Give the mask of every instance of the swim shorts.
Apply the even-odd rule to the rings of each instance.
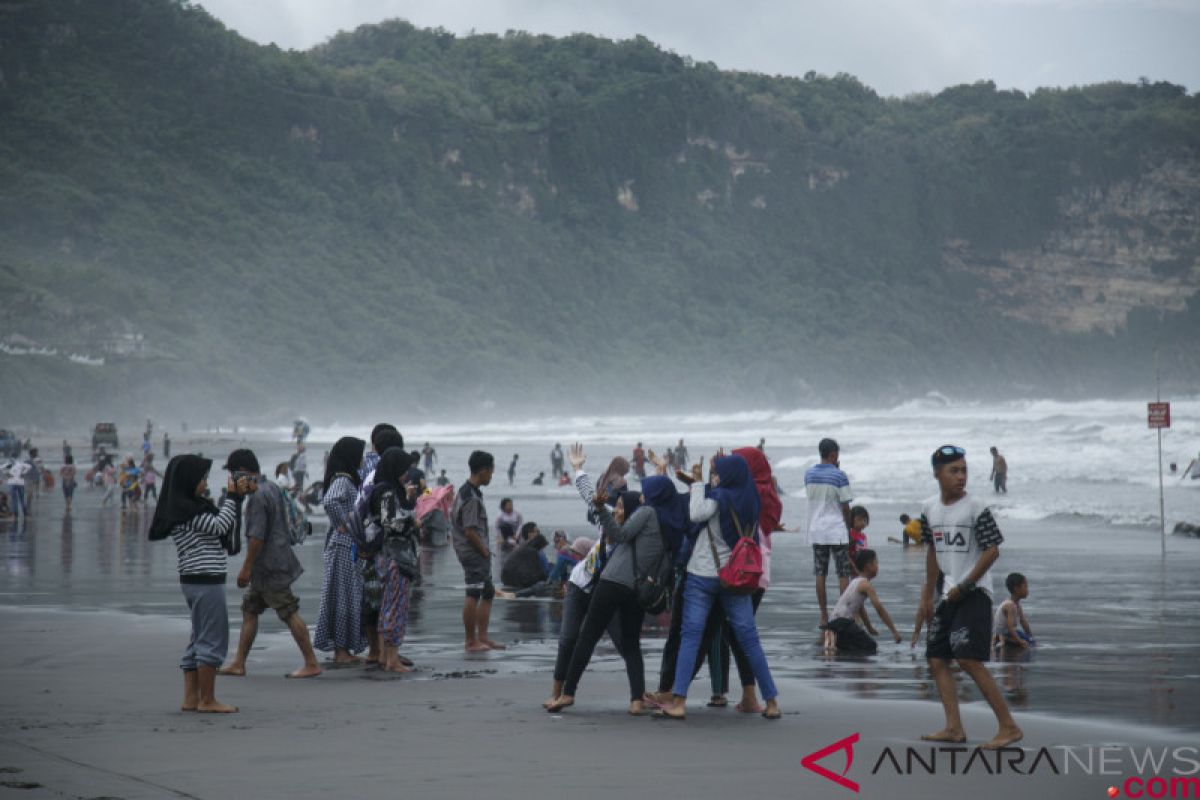
[[[477,552],[472,552],[465,556],[460,556],[460,563],[463,569],[466,586],[466,594],[470,597],[489,599],[494,596],[494,585],[492,581],[490,559],[485,558]]]
[[[831,552],[834,558],[837,577],[850,577],[850,562],[847,544],[831,545],[813,544],[814,564],[814,576],[824,576],[828,574],[829,561]]]
[[[955,604],[942,597],[935,607],[927,641],[926,658],[947,660],[964,659],[986,662],[990,657],[990,644],[992,636],[992,604],[990,596],[984,590],[976,588]]]
[[[242,607],[243,613],[258,617],[268,608],[275,610],[280,620],[287,621],[299,608],[299,601],[289,588],[275,590],[267,589],[259,589],[251,587],[246,592],[243,598]]]

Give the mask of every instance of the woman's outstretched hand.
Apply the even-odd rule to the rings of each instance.
[[[647,453],[648,460],[655,466],[657,475],[668,475],[668,465],[665,458],[655,453],[654,449],[649,449]]]
[[[571,465],[575,471],[579,471],[583,466],[586,460],[582,444],[577,442],[569,447],[568,455]]]

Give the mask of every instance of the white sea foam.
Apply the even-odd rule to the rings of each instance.
[[[928,459],[935,446],[950,442],[966,447],[972,472],[972,491],[991,495],[989,446],[997,445],[1010,463],[1009,494],[994,498],[998,513],[1029,521],[1073,514],[1121,525],[1152,526],[1158,515],[1155,433],[1146,427],[1146,402],[1127,400],[1033,400],[1002,403],[954,402],[933,393],[886,409],[801,408],[783,411],[760,409],[731,414],[560,416],[507,422],[483,420],[467,424],[426,423],[404,427],[408,442],[471,446],[509,445],[534,452],[555,442],[580,441],[594,447],[625,452],[637,441],[660,450],[684,436],[694,457],[716,449],[752,445],[765,436],[777,477],[788,494],[802,496],[803,471],[817,461],[816,442],[828,435],[840,442],[842,463],[861,502],[913,506],[934,492]],[[1178,462],[1180,472],[1200,453],[1200,396],[1172,401],[1173,428],[1163,433],[1163,463]],[[1176,521],[1200,522],[1200,481],[1182,481],[1167,474],[1166,483],[1168,527]],[[371,425],[340,423],[313,426],[314,441],[331,441],[343,435],[363,436]],[[280,427],[261,433],[286,440],[291,427]]]

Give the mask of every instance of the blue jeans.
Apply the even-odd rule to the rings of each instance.
[[[26,500],[25,489],[24,485],[14,484],[8,486],[10,495],[12,512],[15,516],[19,510],[21,515],[27,516],[28,510]]]
[[[751,596],[734,594],[720,589],[719,579],[703,577],[688,573],[685,585],[681,642],[676,667],[673,691],[675,695],[686,697],[695,669],[695,664],[707,620],[714,605],[719,599],[735,638],[747,657],[764,700],[772,700],[778,693],[772,679],[756,629]]]

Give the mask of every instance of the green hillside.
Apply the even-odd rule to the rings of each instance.
[[[1200,99],[1166,83],[1110,84],[1023,94],[982,83],[904,100],[882,98],[849,75],[778,77],[728,72],[662,50],[649,41],[527,35],[459,37],[397,21],[360,28],[303,53],[256,45],[227,30],[198,6],[162,0],[32,0],[0,6],[0,342],[0,406],[16,421],[50,421],[83,413],[183,416],[218,406],[228,419],[292,413],[344,415],[388,407],[444,414],[492,399],[499,405],[577,409],[673,402],[689,406],[782,405],[890,398],[933,389],[949,393],[1113,393],[1146,378],[1147,353],[1162,347],[1164,371],[1178,388],[1200,388],[1200,298]],[[103,365],[67,361],[68,354],[105,360]]]

